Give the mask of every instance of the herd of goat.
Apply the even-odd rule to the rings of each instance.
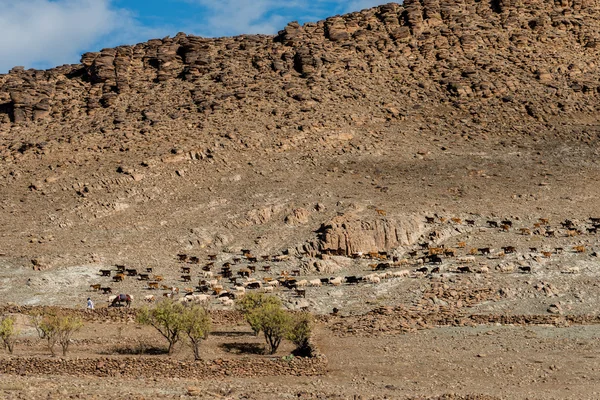
[[[467,248],[466,242],[458,242],[455,247],[435,246],[436,231],[432,230],[422,243],[418,244],[402,256],[392,256],[386,251],[347,254],[324,249],[319,256],[341,255],[374,261],[368,264],[372,272],[362,276],[355,275],[308,279],[301,279],[301,269],[285,270],[273,275],[271,268],[273,264],[288,261],[290,255],[265,256],[257,257],[249,250],[242,250],[242,254],[224,262],[217,268],[218,254],[208,254],[208,260],[200,267],[201,261],[199,257],[178,253],[181,283],[191,283],[193,279],[192,269],[198,268],[198,286],[180,289],[172,284],[164,284],[164,277],[153,273],[153,268],[149,267],[141,271],[116,264],[116,270],[100,269],[100,275],[121,283],[129,277],[144,282],[147,290],[164,290],[162,296],[172,298],[178,297],[178,301],[205,303],[216,297],[223,306],[232,306],[235,300],[245,295],[248,290],[259,290],[270,294],[281,288],[287,289],[293,295],[306,298],[306,287],[352,285],[366,283],[375,284],[387,279],[407,277],[428,276],[443,272],[468,273],[486,273],[490,271],[485,262],[476,267],[477,256],[486,256],[490,258],[501,258],[517,252],[516,246],[503,246],[499,252],[489,247]],[[512,220],[504,219],[500,221],[486,220],[484,227],[505,232],[513,230],[521,235],[540,235],[546,237],[570,237],[595,234],[600,227],[600,218],[591,218],[585,223],[568,220],[561,222],[560,226],[551,226],[548,219],[541,218],[533,226],[515,228]],[[454,224],[476,227],[476,221],[434,216],[425,218],[428,224]],[[529,251],[548,258],[566,251],[561,246],[545,250],[529,247]],[[113,288],[94,283],[90,289],[112,295]],[[442,264],[449,259],[455,260],[456,269],[442,271]],[[586,253],[586,246],[580,244],[572,247],[572,252]],[[519,266],[519,272],[532,273],[531,266]],[[144,297],[144,301],[153,302],[157,296],[150,294]]]

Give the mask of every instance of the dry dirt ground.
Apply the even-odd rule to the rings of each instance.
[[[190,393],[199,398],[245,399],[318,398],[362,399],[429,398],[452,394],[448,399],[597,399],[600,393],[598,340],[600,336],[600,327],[596,325],[559,327],[550,326],[486,325],[467,327],[444,326],[402,334],[377,337],[340,337],[330,330],[327,323],[320,323],[314,339],[326,357],[326,370],[316,376],[278,376],[272,371],[263,371],[252,377],[221,376],[208,379],[196,379],[192,376],[170,377],[142,369],[131,374],[102,377],[75,371],[44,375],[32,373],[0,374],[0,397],[4,399],[64,399],[68,398],[115,399],[191,398]],[[125,355],[117,353],[136,349],[141,342],[152,348],[164,345],[156,334],[147,328],[140,328],[131,322],[90,322],[77,336],[67,360],[133,357],[139,359],[169,360],[166,355]],[[203,346],[204,361],[252,359],[256,361],[270,357],[254,354],[263,344],[261,338],[255,338],[247,327],[237,324],[230,326],[219,326]],[[48,352],[27,327],[23,326],[23,338],[13,357],[28,357],[36,360],[48,358]],[[173,359],[192,363],[190,349],[180,346]],[[289,355],[291,348],[285,344],[274,357]],[[11,359],[2,355],[0,366]],[[54,359],[60,365],[61,359]]]

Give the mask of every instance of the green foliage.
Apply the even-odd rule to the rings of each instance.
[[[254,311],[264,306],[269,305],[280,308],[281,306],[281,300],[277,297],[260,293],[249,293],[236,303],[239,311],[243,314],[245,319],[249,323],[256,336],[261,332],[261,323],[260,314],[256,314]]]
[[[55,346],[57,343],[61,346],[63,356],[66,356],[68,349],[70,343],[73,335],[83,327],[83,321],[78,317],[66,314],[54,313],[49,313],[45,314],[36,314],[32,316],[33,323],[41,339],[46,339],[48,348],[53,356],[55,355]]]
[[[254,330],[262,331],[268,346],[270,354],[274,354],[282,341],[287,335],[290,327],[291,317],[289,313],[282,309],[280,305],[270,302],[260,306],[249,313],[247,319]]]
[[[151,309],[145,307],[140,310],[137,317],[137,322],[144,325],[149,325],[155,328],[169,342],[168,353],[171,356],[174,350],[174,346],[180,339],[185,326],[185,308],[181,303],[173,301],[169,299],[165,299],[157,304],[155,308]]]
[[[309,356],[311,352],[310,343],[310,339],[312,332],[314,323],[312,315],[306,312],[295,314],[291,322],[290,327],[286,338],[296,345],[295,353],[298,355]]]
[[[11,354],[13,353],[16,337],[18,333],[14,325],[15,323],[15,318],[10,316],[4,316],[0,321],[0,339],[4,348]]]
[[[187,308],[184,312],[183,330],[187,336],[190,345],[193,351],[195,360],[200,360],[200,352],[199,350],[201,342],[208,337],[212,324],[210,315],[206,309],[200,305],[194,305]]]

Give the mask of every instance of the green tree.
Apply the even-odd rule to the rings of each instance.
[[[249,293],[241,299],[237,301],[237,307],[251,327],[255,335],[259,334],[261,330],[261,321],[260,314],[253,313],[254,311],[266,305],[272,305],[279,308],[281,307],[281,300],[277,297],[260,293]]]
[[[194,305],[187,308],[184,313],[183,329],[189,340],[189,343],[193,351],[195,361],[196,360],[200,360],[200,345],[203,340],[207,339],[212,325],[210,314],[205,308],[200,305]]]
[[[172,356],[174,349],[174,345],[181,339],[181,335],[184,330],[184,316],[185,308],[181,303],[173,301],[169,299],[165,299],[158,303],[155,308],[151,309],[145,307],[140,310],[137,317],[137,322],[144,325],[149,325],[155,328],[169,343],[168,350],[168,354]]]
[[[32,320],[40,338],[46,340],[48,348],[53,356],[55,356],[55,346],[57,343],[61,346],[63,356],[66,356],[73,335],[83,327],[83,321],[78,317],[60,313],[47,313],[45,314],[36,314],[32,316]]]
[[[292,319],[287,337],[288,340],[295,344],[296,348],[294,353],[297,355],[306,356],[310,356],[312,352],[310,344],[310,339],[314,324],[312,314],[305,312],[294,315]]]
[[[13,353],[14,347],[18,333],[15,327],[15,318],[10,316],[5,316],[0,319],[0,339],[2,342],[4,348],[11,354]]]
[[[281,342],[287,335],[290,327],[291,319],[290,314],[281,308],[281,306],[273,303],[266,303],[250,312],[248,318],[253,329],[263,332],[265,339],[269,348],[269,354],[274,354],[277,350]]]

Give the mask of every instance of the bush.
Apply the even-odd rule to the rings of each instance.
[[[4,316],[0,321],[0,339],[4,348],[11,354],[13,353],[14,347],[18,333],[14,325],[15,321],[15,318],[10,316]]]
[[[137,317],[137,322],[144,325],[149,325],[155,328],[169,343],[168,350],[168,354],[171,356],[174,350],[174,346],[180,339],[185,326],[184,321],[184,316],[185,308],[181,303],[175,302],[169,299],[165,299],[158,303],[155,308],[151,309],[145,307],[140,310]]]
[[[248,318],[250,324],[254,330],[262,331],[269,348],[269,354],[274,354],[277,350],[281,342],[287,335],[290,327],[291,319],[290,314],[281,308],[281,306],[273,303],[266,303],[249,313]]]
[[[292,319],[288,333],[287,339],[294,343],[296,347],[294,354],[301,356],[311,356],[312,352],[310,344],[310,339],[314,323],[311,313],[304,312],[295,315]]]
[[[281,308],[281,301],[278,297],[266,295],[262,293],[249,293],[237,302],[237,307],[251,327],[255,335],[259,334],[261,330],[261,321],[257,314],[253,312],[266,305],[271,305],[275,307]]]
[[[62,314],[49,313],[47,314],[38,314],[33,316],[33,323],[37,331],[40,338],[47,340],[47,345],[52,355],[55,356],[55,351],[54,349],[57,342],[61,347],[63,356],[66,356],[68,349],[70,343],[73,335],[83,327],[83,321],[79,317]]]
[[[200,353],[199,348],[202,341],[208,337],[211,327],[211,319],[207,310],[203,307],[199,305],[193,305],[185,310],[184,315],[184,325],[183,329],[187,336],[194,355],[194,360],[200,360]]]

